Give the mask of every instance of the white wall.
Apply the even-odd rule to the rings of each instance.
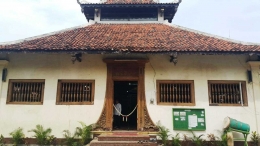
[[[247,76],[246,71],[251,68],[246,62],[247,58],[246,56],[238,55],[215,55],[217,56],[209,55],[178,55],[178,62],[175,67],[174,64],[169,62],[169,55],[148,55],[150,62],[146,65],[145,76],[146,95],[148,110],[153,121],[156,122],[160,121],[165,126],[170,129],[171,133],[174,135],[177,133],[186,133],[182,131],[173,131],[172,108],[204,108],[206,113],[206,131],[196,132],[198,134],[202,134],[206,135],[213,132],[215,135],[219,135],[222,130],[224,118],[228,116],[242,122],[250,124],[251,131],[257,131],[256,116],[252,91],[252,83],[247,85],[247,90],[248,106],[241,107],[239,106],[209,106],[208,93],[208,80],[242,80],[247,81]],[[156,105],[156,80],[194,80],[195,92],[195,98],[196,106],[170,106]],[[151,104],[149,102],[151,98],[155,100],[155,104]],[[242,134],[235,134],[236,138],[242,136]],[[259,107],[258,109],[258,115],[259,113]]]
[[[62,131],[67,129],[74,132],[75,128],[76,127],[81,125],[77,121],[82,121],[88,124],[95,123],[99,117],[104,103],[106,80],[106,64],[102,62],[102,55],[83,55],[82,61],[81,63],[77,62],[74,65],[70,60],[70,54],[64,54],[61,55],[57,54],[41,55],[37,54],[10,54],[9,58],[7,82],[2,82],[2,91],[0,101],[0,134],[4,134],[4,137],[9,137],[10,132],[19,127],[23,128],[27,137],[34,133],[28,133],[27,131],[34,128],[36,124],[41,124],[46,128],[50,127],[54,131],[51,133],[58,137],[62,137]],[[95,79],[95,94],[94,105],[55,105],[56,97],[57,83],[58,79]],[[42,105],[18,105],[6,104],[7,91],[8,87],[8,79],[45,79],[44,101]]]
[[[49,127],[53,129],[52,133],[57,137],[62,137],[62,131],[67,129],[73,131],[76,127],[81,125],[77,121],[82,121],[89,125],[96,122],[100,115],[104,102],[106,86],[106,64],[101,60],[106,57],[111,57],[111,55],[96,55],[83,54],[82,62],[71,63],[69,54],[11,54],[7,56],[9,58],[7,82],[2,82],[2,87],[0,101],[0,133],[9,138],[10,132],[19,127],[23,128],[26,135],[29,137],[33,134],[26,132],[35,127],[36,124],[42,124],[45,128]],[[246,71],[251,68],[246,62],[248,56],[238,55],[179,55],[177,66],[169,62],[170,58],[169,55],[152,55],[142,56],[138,55],[138,58],[149,58],[150,62],[146,64],[145,73],[145,80],[146,100],[149,113],[152,119],[155,123],[159,121],[169,129],[173,135],[179,131],[173,131],[172,112],[172,108],[205,108],[206,116],[206,131],[198,132],[205,134],[213,133],[218,135],[222,128],[223,119],[228,116],[251,125],[251,131],[260,130],[256,128],[256,114],[259,114],[259,108],[255,110],[252,88],[252,83],[247,84],[248,106],[241,107],[229,106],[209,106],[207,80],[243,80],[247,81]],[[194,80],[196,106],[168,106],[156,105],[156,80],[164,80]],[[58,79],[95,79],[95,94],[94,105],[55,105],[56,97],[57,83]],[[8,87],[8,79],[45,79],[44,101],[43,105],[18,105],[6,104],[7,91]],[[123,56],[117,55],[112,55],[114,57],[126,57],[133,58],[132,54]],[[150,104],[150,98],[155,99],[155,104]]]

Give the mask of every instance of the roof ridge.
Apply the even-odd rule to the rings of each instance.
[[[129,22],[119,23],[107,22],[104,22],[100,23],[96,23],[96,25],[149,25],[153,24],[160,25],[165,24],[162,22],[148,22],[150,23],[143,22],[139,23],[141,22]]]
[[[80,28],[83,28],[90,25],[94,24],[96,23],[87,23],[87,26],[86,24],[72,27],[60,30],[47,33],[34,36],[22,39],[14,40],[15,41],[0,42],[0,45],[9,45],[14,44],[21,43],[25,41],[28,41],[40,38],[49,36],[57,34],[68,31]]]
[[[188,31],[199,34],[210,37],[212,37],[226,41],[234,43],[242,44],[243,45],[256,45],[260,46],[260,43],[256,43],[250,42],[241,41],[237,40],[224,37],[220,36],[205,32],[196,30],[194,29],[189,28],[185,27],[170,23],[167,22],[163,24],[166,25],[177,28],[187,31]]]
[[[151,3],[152,2],[143,2],[139,3],[141,2],[129,2],[131,3],[127,2],[128,3],[123,2],[121,3],[120,0],[119,1],[118,3],[117,1],[119,0],[112,0],[112,1],[116,1],[116,2],[112,2],[112,3],[108,1],[111,1],[111,0],[101,0],[98,2],[91,2],[87,0],[77,0],[78,5],[79,4],[151,4]],[[175,4],[179,3],[179,4],[183,1],[181,0],[172,0],[172,2],[160,2],[160,0],[150,0],[153,1],[152,3],[153,3],[156,4],[171,4],[171,3]]]

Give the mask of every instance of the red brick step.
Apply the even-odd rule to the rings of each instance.
[[[100,135],[95,139],[91,141],[89,145],[92,146],[157,146],[156,139],[156,136],[151,136],[147,134],[143,133],[133,132],[125,131],[122,131],[118,132],[104,133]],[[150,141],[151,139],[155,140],[156,141]]]
[[[150,140],[150,136],[148,134],[144,134],[130,133],[110,133],[112,134],[108,133],[110,134],[102,134],[98,136],[98,141],[148,141]]]

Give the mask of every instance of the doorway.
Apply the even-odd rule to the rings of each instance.
[[[114,81],[114,105],[117,99],[118,100],[122,107],[122,109],[121,113],[124,115],[130,115],[128,116],[120,116],[119,121],[120,127],[117,126],[114,118],[113,126],[113,130],[137,130],[137,102],[138,82],[136,81]]]
[[[124,129],[144,131],[158,131],[158,129],[150,118],[148,110],[146,106],[145,93],[145,84],[144,80],[145,70],[145,64],[149,61],[145,59],[129,60],[106,59],[102,60],[107,64],[107,73],[106,92],[104,104],[103,109],[98,120],[95,124],[100,125],[94,130],[99,131],[109,131],[114,130],[113,123],[113,109],[114,99],[117,98],[121,99],[123,101],[119,101],[123,104],[123,114],[129,114],[126,110],[130,104],[129,110],[130,112],[134,109],[130,109],[130,108],[135,106],[135,104],[138,104],[138,107],[134,113],[128,117],[127,122],[123,120]],[[134,86],[138,89],[130,91],[134,94],[125,93],[131,90],[124,90],[132,86]],[[133,103],[129,104],[124,100],[132,99]],[[131,83],[131,86],[128,84]]]

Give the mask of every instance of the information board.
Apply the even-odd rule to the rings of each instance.
[[[202,131],[206,130],[205,110],[206,109],[196,109],[178,108],[173,108],[173,129],[176,130],[187,130],[198,131]]]

